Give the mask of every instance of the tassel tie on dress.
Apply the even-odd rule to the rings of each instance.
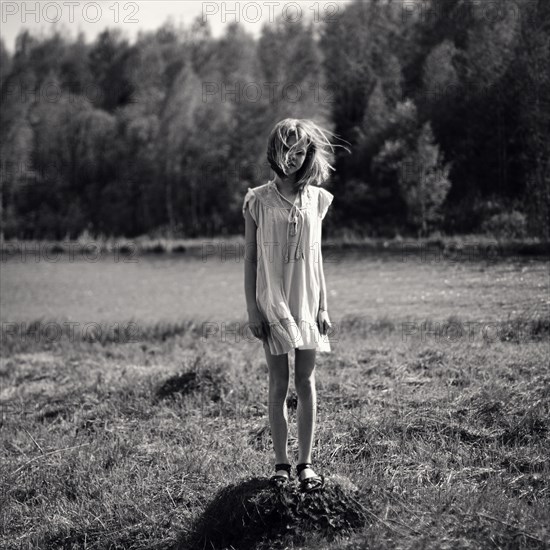
[[[287,247],[285,257],[285,262],[289,262],[290,236],[295,236],[297,233],[298,219],[298,215],[302,218],[302,222],[300,225],[300,230],[296,245],[296,249],[294,255],[294,260],[304,259],[304,252],[301,247],[301,241],[304,223],[303,219],[304,215],[295,203],[290,211],[288,219],[287,234]]]

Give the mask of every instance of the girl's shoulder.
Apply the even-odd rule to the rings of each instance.
[[[270,182],[251,188],[248,188],[248,192],[252,192],[252,194],[261,199],[266,197],[269,193],[270,187]]]
[[[321,187],[316,187],[317,191],[317,197],[318,213],[322,220],[324,218],[334,198],[333,194],[327,190]]]
[[[265,205],[270,206],[272,201],[269,192],[269,183],[267,183],[253,188],[249,186],[243,200],[242,211],[244,217],[247,208],[249,209],[252,217],[256,223],[259,223],[260,217],[260,213],[262,209],[260,205]]]
[[[268,180],[268,182],[253,188],[249,187],[246,195],[245,199],[253,198],[258,200],[262,204],[269,207],[276,207],[280,205],[278,196],[276,192],[274,191],[272,182]]]
[[[335,196],[330,192],[324,188],[319,186],[315,186],[316,191],[318,195],[321,199],[328,200],[332,200]]]

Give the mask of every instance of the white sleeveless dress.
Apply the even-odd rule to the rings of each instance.
[[[321,187],[309,185],[300,193],[293,204],[280,193],[273,179],[266,184],[253,188],[248,188],[242,207],[243,217],[247,206],[257,226],[257,266],[256,299],[258,308],[269,323],[269,336],[263,342],[274,356],[284,354],[294,349],[314,349],[320,352],[331,352],[328,335],[321,335],[317,323],[320,301],[321,270],[323,270],[321,244],[322,222],[334,197],[331,193]]]

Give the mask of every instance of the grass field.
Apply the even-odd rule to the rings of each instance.
[[[340,263],[328,269],[327,284],[338,292],[329,303],[337,312],[338,331],[330,354],[317,354],[318,418],[314,455],[317,470],[328,476],[342,476],[356,486],[368,520],[360,530],[331,540],[305,530],[283,537],[280,548],[330,550],[365,548],[501,549],[546,548],[550,545],[549,336],[547,265],[540,262],[482,265],[368,263],[368,277],[351,271],[351,288],[364,288],[367,295],[341,299],[347,283],[338,281]],[[267,368],[260,343],[213,330],[207,339],[198,316],[184,315],[164,321],[141,319],[139,337],[130,342],[113,337],[96,341],[87,333],[64,333],[55,338],[36,338],[38,323],[16,333],[3,326],[0,370],[2,526],[0,545],[7,549],[138,549],[185,548],[184,538],[218,491],[227,485],[271,474],[273,459],[267,419]],[[297,459],[295,395],[292,387],[289,397],[291,458]],[[24,276],[13,267],[4,296],[34,276],[27,270]],[[32,313],[49,299],[37,290],[22,319],[33,321]],[[244,324],[242,316],[228,308],[220,317]],[[443,321],[442,325],[423,326],[413,320]],[[272,539],[264,548],[278,548]]]

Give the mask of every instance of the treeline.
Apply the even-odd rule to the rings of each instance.
[[[247,188],[263,184],[271,174],[265,158],[266,137],[274,123],[284,117],[313,118],[351,143],[352,155],[337,149],[334,174],[327,186],[337,197],[327,223],[327,231],[348,230],[364,236],[482,233],[508,237],[549,237],[550,165],[550,4],[542,0],[521,0],[481,3],[476,0],[436,0],[417,2],[358,1],[343,6],[323,22],[279,20],[263,27],[257,40],[236,23],[229,24],[223,37],[213,38],[208,23],[198,19],[187,28],[167,23],[154,32],[140,33],[133,45],[116,30],[105,31],[89,44],[82,35],[71,41],[58,34],[40,39],[22,30],[12,56],[0,41],[1,137],[2,184],[1,193],[2,232],[5,238],[74,238],[82,234],[132,237],[138,235],[189,237],[242,233],[241,201]]]

